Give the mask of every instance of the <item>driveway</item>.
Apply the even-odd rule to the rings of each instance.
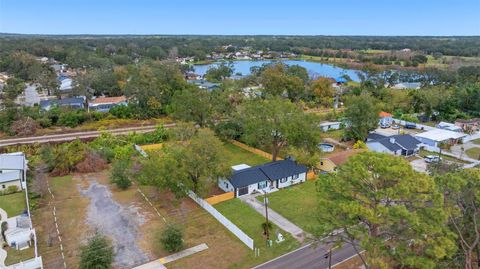
[[[410,162],[411,165],[414,170],[420,172],[427,172],[427,164],[423,158],[421,159],[417,159]]]
[[[268,208],[268,214],[269,220],[280,228],[289,233],[296,239],[300,242],[303,243],[303,242],[307,236],[311,236],[300,228],[270,208]],[[254,197],[259,195],[247,195],[239,197],[240,199],[265,217],[265,209],[264,204],[260,202]]]

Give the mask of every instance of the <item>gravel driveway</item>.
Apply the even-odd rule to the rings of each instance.
[[[139,247],[136,241],[139,237],[138,232],[138,228],[145,220],[136,207],[125,207],[119,204],[112,199],[112,195],[107,186],[100,184],[94,180],[90,180],[90,185],[87,189],[83,189],[79,186],[79,190],[82,195],[89,198],[91,202],[88,209],[88,213],[86,222],[101,233],[109,237],[112,241],[115,251],[114,266],[117,268],[128,268],[148,262],[148,256]]]

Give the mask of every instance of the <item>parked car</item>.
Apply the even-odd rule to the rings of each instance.
[[[390,124],[384,123],[383,123],[379,126],[383,129],[386,129],[390,127]]]
[[[400,127],[399,125],[393,125],[392,128],[393,129],[397,130],[401,128]]]
[[[425,162],[430,163],[437,163],[441,161],[441,157],[434,155],[429,155],[424,157]]]
[[[410,129],[415,129],[416,128],[416,124],[414,123],[408,122],[405,124],[405,128]]]

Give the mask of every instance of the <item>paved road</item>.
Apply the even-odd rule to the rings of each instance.
[[[329,249],[329,245],[321,245],[313,246],[309,244],[294,251],[255,267],[252,269],[302,269],[306,268],[311,269],[324,269],[329,268],[329,260],[328,255]],[[333,266],[346,261],[356,256],[355,251],[351,245],[345,245],[341,248],[332,250],[331,266]]]
[[[289,233],[296,239],[300,242],[303,242],[305,238],[309,235],[302,230],[302,229],[285,218],[270,208],[268,208],[268,212],[269,220],[270,221],[285,231]],[[265,217],[265,209],[264,204],[260,203],[255,197],[256,195],[247,195],[239,198]]]
[[[143,126],[112,129],[101,131],[90,131],[69,133],[27,137],[19,138],[14,138],[4,139],[0,140],[0,147],[8,146],[9,145],[24,144],[45,143],[52,142],[71,141],[80,138],[78,139],[92,138],[100,136],[103,132],[107,132],[116,135],[126,134],[134,132],[139,133],[145,133],[154,131],[157,125],[149,125]],[[170,128],[175,126],[175,123],[171,123],[162,125],[166,128]]]

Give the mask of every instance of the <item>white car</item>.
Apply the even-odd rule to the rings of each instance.
[[[430,163],[437,163],[441,161],[441,157],[434,155],[429,155],[424,157],[425,162]]]

